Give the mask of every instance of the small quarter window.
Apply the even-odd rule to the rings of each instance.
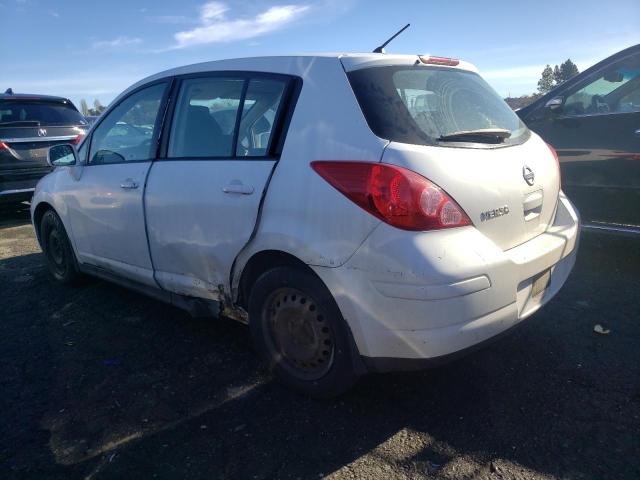
[[[84,140],[81,144],[78,149],[77,154],[78,160],[80,164],[85,164],[86,162],[87,153],[88,149],[88,146],[90,142],[89,140]]]
[[[252,79],[247,88],[239,131],[236,152],[237,156],[256,157],[268,155],[268,151],[275,128],[274,127],[286,85],[285,81],[268,79]]]

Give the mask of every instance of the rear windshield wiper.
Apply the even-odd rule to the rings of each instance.
[[[0,122],[0,126],[40,126],[40,121],[32,120],[21,120],[19,121],[12,121]]]
[[[503,141],[511,136],[511,131],[506,129],[500,129],[482,129],[462,131],[455,132],[443,135],[438,138],[439,141],[446,142],[450,141],[453,142],[458,141],[462,142],[467,141],[485,143],[502,143]]]

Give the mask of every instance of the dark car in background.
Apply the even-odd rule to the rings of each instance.
[[[579,209],[584,227],[601,230],[640,233],[640,45],[636,45],[605,59],[554,89],[517,113],[528,126],[556,149],[559,155],[562,177],[562,188]]]
[[[0,203],[9,203],[30,200],[38,180],[52,169],[47,162],[47,153],[50,146],[63,143],[78,143],[88,129],[88,123],[78,111],[71,101],[65,98],[44,95],[14,94],[10,88],[4,94],[0,94]]]

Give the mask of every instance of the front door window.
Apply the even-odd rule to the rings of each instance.
[[[571,116],[617,113],[635,112],[640,111],[640,55],[635,55],[627,58],[608,67],[595,78],[591,78],[589,82],[567,97],[563,109],[564,115]]]
[[[92,138],[88,164],[107,164],[151,160],[155,154],[155,139],[160,107],[167,83],[160,83],[141,90],[131,95],[110,111],[93,133]]]

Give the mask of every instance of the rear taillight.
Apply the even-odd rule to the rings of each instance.
[[[71,144],[76,145],[77,145],[81,142],[85,135],[84,133],[80,133],[82,134],[78,134],[71,142]]]
[[[561,172],[559,158],[557,152],[552,145],[551,145],[547,143],[547,145],[554,157],[556,161],[558,173],[559,185],[560,190],[561,188]]]
[[[363,162],[333,161],[315,161],[310,164],[314,170],[335,188],[366,211],[393,226],[404,230],[419,231],[458,227],[472,224],[470,219],[458,204],[442,189],[424,177],[408,169],[387,164]]]
[[[0,141],[0,150],[8,150],[9,148],[5,143]]]

